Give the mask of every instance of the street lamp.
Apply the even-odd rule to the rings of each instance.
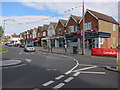
[[[5,41],[5,22],[8,21],[16,21],[12,19],[5,19],[3,22],[3,41]]]

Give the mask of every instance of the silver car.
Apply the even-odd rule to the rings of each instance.
[[[31,52],[35,52],[35,49],[33,45],[25,45],[24,50],[24,51]]]

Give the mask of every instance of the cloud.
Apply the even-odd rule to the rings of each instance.
[[[32,29],[36,27],[41,26],[44,24],[49,24],[51,22],[56,22],[60,19],[59,18],[65,19],[67,18],[59,17],[55,17],[45,21],[41,21],[37,23],[27,24],[25,24],[26,22],[30,22],[40,20],[43,18],[46,18],[46,16],[14,16],[10,17],[0,17],[0,20],[4,21],[2,20],[9,18],[9,19],[13,19],[16,21],[8,21],[5,23],[9,25],[6,25],[5,30],[6,35],[12,34],[15,33],[19,34],[20,33],[27,30]],[[18,24],[18,22],[24,23],[24,24]],[[2,25],[2,22],[0,22],[0,25]]]
[[[15,21],[16,22],[9,21],[6,23],[11,24],[9,23],[13,24],[10,26],[6,26],[6,34],[11,34],[15,32],[18,33],[20,33],[26,30],[28,30],[39,26],[45,24],[49,24],[49,22],[55,22],[59,21],[57,20],[61,18],[65,19],[69,19],[68,18],[70,15],[71,14],[82,16],[82,8],[80,7],[81,8],[74,9],[74,10],[69,12],[65,14],[64,13],[64,17],[55,17],[47,21],[31,24],[28,24],[18,25],[15,23],[22,22],[29,22],[38,20],[42,20],[40,19],[47,17],[45,16],[18,16],[14,17],[16,16],[10,17],[0,17],[0,21],[4,19],[11,18],[9,19],[14,19]],[[33,0],[29,0],[29,1],[29,2],[23,2],[25,0],[21,0],[22,4],[27,6],[30,7],[35,8],[39,10],[44,10],[46,9],[57,12],[58,13],[62,13],[66,10],[71,9],[73,7],[82,5],[82,3],[81,2],[77,3],[79,2],[38,2],[40,1],[36,2],[31,2],[30,1],[33,1]],[[99,12],[112,16],[117,20],[118,18],[118,3],[116,2],[85,2],[85,9],[90,8],[88,9],[94,10],[98,12]],[[0,22],[0,25],[2,25],[2,22]],[[110,0],[108,1],[112,1],[114,0]],[[16,0],[18,1],[20,0]],[[37,0],[34,0],[34,1],[35,1]],[[82,0],[78,0],[80,1]],[[106,1],[108,0],[104,0]]]

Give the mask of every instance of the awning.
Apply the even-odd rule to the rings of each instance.
[[[111,33],[101,32],[96,33],[88,32],[90,33],[86,33],[85,36],[87,38],[100,38],[98,37],[105,38],[110,38],[111,37]]]

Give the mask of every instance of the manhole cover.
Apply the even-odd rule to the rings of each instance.
[[[16,65],[22,62],[19,60],[3,60],[5,61],[0,61],[0,67],[8,66],[12,65]]]

